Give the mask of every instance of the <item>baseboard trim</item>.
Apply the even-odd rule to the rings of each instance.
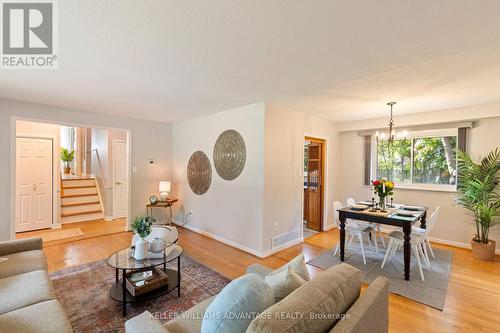
[[[430,237],[427,238],[432,242],[440,244],[452,246],[460,248],[469,249],[470,251],[471,247],[471,244],[459,242],[452,241],[438,238]],[[496,249],[495,252],[496,255],[500,255],[500,249]]]
[[[260,252],[232,241],[211,233],[197,227],[187,224],[182,223],[179,221],[174,220],[173,223],[177,225],[202,235],[220,242],[255,256],[262,259],[270,256],[278,252],[295,245],[303,242],[303,238],[298,239],[291,241],[276,248],[264,252]]]
[[[112,216],[104,216],[103,219],[108,222],[110,222],[114,220],[114,217]]]
[[[328,231],[335,228],[337,226],[334,224],[330,225],[325,226],[323,231]]]
[[[471,245],[468,243],[458,242],[439,238],[433,237],[428,237],[429,241],[439,244],[451,246],[459,248],[462,248],[471,250]],[[398,228],[392,229],[390,229],[383,227],[381,229],[382,232],[387,233],[391,231],[395,230]],[[495,252],[496,255],[500,255],[500,249],[496,249]]]

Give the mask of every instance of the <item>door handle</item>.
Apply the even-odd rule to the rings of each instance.
[[[123,185],[121,184],[123,183],[119,182],[114,183],[118,186],[119,185]]]
[[[33,186],[34,191],[38,190],[37,189],[37,185],[35,183]]]

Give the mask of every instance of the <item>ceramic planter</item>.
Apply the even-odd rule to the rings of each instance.
[[[64,167],[64,174],[70,174],[71,170],[71,168],[69,167]]]
[[[142,260],[146,259],[148,252],[148,242],[146,239],[142,238],[140,238],[135,244],[134,259],[138,260]]]
[[[492,240],[488,240],[487,244],[477,242],[473,239],[472,238],[471,243],[472,251],[474,258],[482,260],[491,261],[495,260],[494,259],[496,246],[496,241]]]

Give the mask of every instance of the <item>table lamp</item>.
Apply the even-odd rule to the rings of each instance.
[[[171,191],[171,182],[169,181],[160,181],[159,184],[160,199],[163,203],[164,202],[167,200],[169,192]]]

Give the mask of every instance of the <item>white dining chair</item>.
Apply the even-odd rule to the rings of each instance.
[[[427,269],[430,269],[430,262],[427,251],[426,244],[426,240],[429,233],[435,224],[439,215],[439,207],[437,207],[428,220],[426,229],[420,229],[425,231],[423,232],[412,232],[410,242],[412,247],[412,251],[416,258],[420,274],[422,281],[425,281],[421,263],[420,256],[423,259]],[[388,234],[389,241],[381,268],[383,269],[387,260],[392,259],[399,248],[403,247],[404,243],[404,232],[396,230]]]
[[[365,222],[361,221],[356,221],[358,224],[365,225],[372,227],[373,230],[374,228],[375,234],[375,238],[374,242],[377,242],[376,237],[377,232],[379,236],[383,246],[386,247],[384,237],[381,231],[381,227],[380,224],[374,223]],[[353,199],[352,197],[347,199],[347,206],[354,206],[357,204],[354,198]]]
[[[349,241],[345,247],[346,251],[356,237],[359,241],[361,251],[364,264],[366,264],[366,261],[364,249],[364,241],[365,237],[371,247],[372,245],[369,235],[373,230],[370,226],[366,226],[358,224],[354,221],[350,220],[346,221],[345,230],[346,240],[349,239]],[[343,208],[342,203],[336,200],[333,204],[334,213],[334,217],[336,225],[340,230],[339,210]],[[335,257],[340,247],[340,242],[339,241],[334,252]],[[378,247],[377,242],[374,242],[375,251],[378,253]]]
[[[429,234],[437,222],[437,219],[438,217],[436,217],[436,222],[432,225],[430,225],[426,223],[426,229],[423,229],[419,227],[413,226],[412,227],[412,233],[425,233],[427,230],[427,235]],[[426,235],[425,242],[425,243],[428,247],[430,254],[433,259],[435,259],[435,256],[429,240],[427,236]],[[440,207],[437,207],[435,211],[438,215],[439,216],[439,213]]]

